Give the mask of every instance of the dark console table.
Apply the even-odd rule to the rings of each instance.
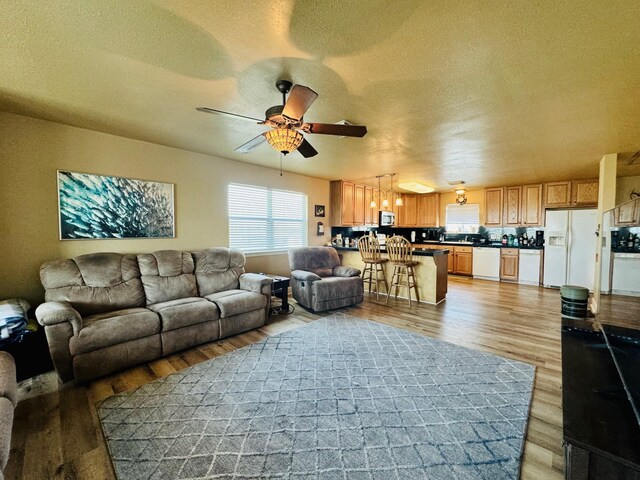
[[[287,277],[269,274],[262,274],[268,277],[273,279],[272,290],[272,295],[276,297],[281,300],[281,306],[277,307],[279,313],[289,313],[288,291],[290,282],[290,278]]]
[[[565,456],[565,478],[572,480],[594,480],[598,479],[640,480],[640,345],[640,330],[605,325],[599,328],[592,322],[563,319],[562,332],[563,426]]]

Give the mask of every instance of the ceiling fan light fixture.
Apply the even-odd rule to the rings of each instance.
[[[408,190],[417,193],[422,194],[434,192],[436,188],[414,181],[409,182],[399,183],[397,186],[405,190]]]
[[[304,139],[303,135],[296,130],[289,128],[276,128],[266,132],[264,134],[269,144],[284,155],[286,155],[296,150],[300,145]]]

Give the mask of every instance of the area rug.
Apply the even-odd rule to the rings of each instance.
[[[517,479],[534,378],[534,366],[479,352],[367,320],[337,314],[272,337],[105,400],[98,411],[118,479],[339,479],[343,480],[412,479]]]

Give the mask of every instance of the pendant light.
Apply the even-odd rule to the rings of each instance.
[[[381,176],[377,176],[378,182],[378,189],[377,194],[379,200],[381,198],[380,181]],[[375,200],[375,196],[373,196],[370,204],[370,208],[372,209],[376,209],[377,207],[376,201]]]
[[[403,207],[403,202],[402,198],[400,194],[397,194],[397,197],[393,189],[393,178],[395,175],[395,173],[391,173],[391,189],[392,199],[395,195],[395,206],[399,207]]]

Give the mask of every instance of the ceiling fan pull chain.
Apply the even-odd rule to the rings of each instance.
[[[281,178],[283,174],[282,171],[282,165],[283,155],[284,154],[280,153],[280,174]]]

